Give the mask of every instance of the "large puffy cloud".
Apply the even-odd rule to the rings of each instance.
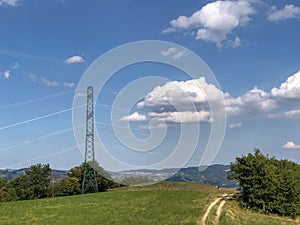
[[[138,108],[146,108],[151,110],[147,117],[156,118],[161,121],[177,123],[204,122],[212,122],[212,119],[208,101],[214,101],[218,102],[223,100],[223,92],[214,85],[207,83],[204,77],[199,77],[201,78],[184,81],[172,81],[160,86],[155,87],[152,91],[145,96],[143,101],[137,104]]]
[[[164,85],[155,87],[150,93],[145,96],[144,100],[137,105],[140,107],[149,107],[154,108],[163,109],[172,105],[178,108],[186,107],[190,107],[194,108],[201,104],[207,103],[207,96],[209,96],[210,100],[216,101],[217,100],[221,100],[220,98],[223,94],[216,86],[211,84],[207,84],[204,77],[200,77],[199,79],[195,79],[184,81],[174,81],[168,82]]]
[[[225,94],[225,98],[226,110],[229,115],[241,115],[250,114],[267,113],[268,118],[281,119],[285,119],[300,118],[300,110],[294,107],[298,107],[298,100],[300,100],[300,71],[299,71],[287,78],[285,82],[281,83],[279,87],[272,88],[270,92],[266,92],[256,87],[249,91],[245,94],[236,98],[231,97],[229,94]],[[277,111],[284,108],[284,111]]]
[[[284,82],[281,84],[279,88],[273,88],[271,91],[272,96],[276,97],[285,98],[291,98],[300,99],[300,71],[298,71],[298,72],[291,76]]]
[[[251,1],[240,0],[238,1],[232,1],[227,0],[223,1],[217,1],[209,3],[204,6],[199,10],[189,17],[184,16],[180,16],[170,22],[171,26],[162,32],[165,33],[189,29],[196,30],[196,34],[195,39],[202,40],[215,43],[220,47],[222,46],[222,42],[227,39],[228,35],[235,29],[239,27],[244,26],[251,20],[251,15],[255,14],[255,11],[251,4]],[[230,41],[232,47],[237,47],[240,43],[240,39],[237,37]]]
[[[229,116],[241,116],[259,114],[265,115],[266,117],[276,119],[291,119],[300,117],[300,109],[297,107],[298,101],[291,101],[291,99],[300,99],[300,71],[287,78],[287,80],[277,87],[272,88],[269,92],[263,90],[256,87],[237,97],[233,97],[228,93],[224,93],[214,85],[207,83],[204,77],[185,81],[171,81],[161,86],[157,86],[149,93],[145,96],[143,100],[137,104],[137,108],[144,108],[150,111],[147,115],[148,118],[155,118],[161,121],[172,123],[207,122],[213,122],[212,115],[209,102],[224,102],[225,110]],[[134,115],[138,116],[139,114]]]
[[[235,98],[233,98],[227,95],[227,98],[225,99],[226,107],[226,111],[230,114],[236,115],[249,114],[255,114],[263,112],[267,112],[277,108],[277,104],[275,100],[271,98],[270,94],[256,87],[253,88],[253,89],[249,91],[245,94],[239,97]]]
[[[300,19],[300,8],[292,4],[287,4],[289,5],[285,5],[284,8],[280,9],[277,9],[275,6],[271,7],[270,14],[269,12],[268,19],[270,21],[281,21],[291,19],[296,19],[296,18]]]

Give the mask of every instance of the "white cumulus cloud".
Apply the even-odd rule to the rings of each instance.
[[[221,47],[224,40],[228,39],[229,34],[235,29],[247,25],[251,19],[251,15],[255,14],[255,9],[251,6],[251,1],[239,0],[237,1],[226,0],[222,1],[218,1],[212,2],[207,4],[197,11],[190,17],[184,16],[180,16],[176,19],[170,21],[170,27],[163,31],[163,33],[168,33],[176,31],[187,30],[196,30],[196,34],[195,39],[202,40],[215,43],[219,47]],[[236,47],[240,45],[240,39],[236,37],[229,41],[232,47]]]
[[[230,97],[232,96],[225,95],[225,100],[226,110],[229,114],[236,115],[253,114],[257,114],[263,112],[267,112],[277,108],[277,104],[275,100],[271,98],[270,99],[270,94],[256,87],[254,87],[254,88],[243,95],[239,97],[235,98]]]
[[[147,117],[146,116],[141,114],[137,112],[135,112],[127,116],[122,117],[120,120],[123,121],[136,121],[134,122],[141,121],[146,121],[147,119]]]
[[[300,99],[300,71],[298,71],[298,72],[291,76],[284,82],[281,84],[279,88],[274,87],[271,91],[272,96],[276,97],[285,98],[293,98]]]
[[[144,97],[143,101],[137,104],[138,108],[146,108],[152,111],[148,113],[148,117],[157,119],[162,122],[177,123],[206,122],[212,122],[212,117],[209,108],[207,95],[210,101],[218,101],[222,100],[223,93],[214,85],[207,83],[204,77],[199,77],[201,78],[184,81],[171,81],[161,86],[156,87]]]
[[[269,14],[267,19],[270,21],[282,21],[290,19],[300,19],[300,9],[299,7],[292,4],[286,4],[283,9],[278,9],[274,6],[272,6]]]
[[[300,110],[299,106],[300,94],[300,71],[287,78],[288,79],[277,87],[272,88],[269,92],[256,87],[237,97],[233,97],[229,93],[225,93],[214,85],[207,83],[204,77],[183,81],[172,81],[168,82],[163,85],[154,87],[152,91],[145,96],[142,101],[137,104],[138,109],[144,108],[149,111],[146,117],[156,119],[162,122],[173,123],[204,122],[212,122],[212,114],[209,102],[224,103],[226,114],[231,117],[253,115],[262,115],[267,118],[278,119],[291,119],[300,118]],[[228,128],[237,128],[242,126],[242,123],[230,124]],[[165,52],[166,56],[175,52],[172,49]],[[138,112],[133,116],[138,117]]]
[[[300,145],[293,143],[295,142],[289,141],[283,146],[283,148],[290,149],[300,149]]]
[[[76,56],[78,55],[70,57],[64,61],[65,63],[70,64],[77,63],[81,63],[85,62],[84,58],[80,56]]]
[[[211,100],[220,100],[220,96],[222,96],[222,92],[214,85],[207,83],[204,77],[199,77],[201,78],[184,81],[174,81],[168,82],[164,85],[155,87],[152,91],[145,96],[144,101],[140,102],[137,106],[144,107],[160,108],[169,107],[173,105],[179,107],[184,106],[188,106],[192,104],[196,104],[207,103],[207,96],[208,94]]]

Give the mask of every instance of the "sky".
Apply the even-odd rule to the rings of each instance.
[[[175,44],[156,52],[162,59],[167,57],[177,62],[184,62],[186,56],[192,52],[199,56],[212,71],[215,82],[200,74],[196,78],[173,66],[157,62],[141,62],[124,67],[112,74],[95,98],[95,125],[101,144],[96,138],[95,147],[97,159],[104,168],[110,170],[191,166],[199,166],[206,151],[216,119],[213,115],[211,104],[221,100],[224,112],[224,136],[219,137],[220,146],[213,150],[213,159],[206,163],[230,164],[239,156],[247,154],[257,147],[265,154],[282,159],[288,159],[300,163],[300,53],[300,1],[258,0],[189,1],[181,0],[118,0],[104,1],[82,0],[0,0],[0,168],[22,168],[38,163],[49,163],[52,168],[69,169],[80,164],[83,160],[85,123],[85,114],[81,116],[75,128],[72,116],[77,109],[85,113],[85,105],[74,108],[73,103],[77,101],[86,103],[86,90],[81,89],[80,82],[95,60],[114,48],[128,43],[146,40],[159,40]],[[148,144],[134,145],[127,136],[128,132],[141,140],[150,140]],[[167,160],[182,139],[178,150],[179,154],[171,162]],[[73,131],[79,129],[84,133],[79,144]],[[123,102],[134,95],[134,102]],[[103,155],[103,149],[109,153],[110,159]],[[100,87],[100,78],[93,84]],[[131,90],[129,95],[125,93],[127,86]],[[115,132],[126,134],[118,137]],[[124,128],[129,125],[130,131]]]

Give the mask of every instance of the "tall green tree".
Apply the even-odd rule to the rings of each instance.
[[[279,215],[295,217],[300,214],[300,166],[293,162],[286,160],[279,160],[265,156],[256,148],[254,154],[248,154],[247,156],[237,157],[235,162],[231,164],[231,170],[228,175],[229,180],[230,179],[238,180],[241,187],[241,191],[240,202],[242,206],[249,208],[260,209],[266,212],[275,213]]]
[[[49,164],[42,165],[40,164],[30,166],[27,171],[26,169],[25,175],[22,176],[15,179],[15,180],[11,181],[12,186],[15,188],[18,198],[21,200],[33,199],[44,198],[48,196],[49,187],[50,183],[50,178],[51,170]]]

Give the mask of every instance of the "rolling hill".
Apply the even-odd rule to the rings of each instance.
[[[40,224],[70,224],[74,225],[79,224],[119,224],[124,225],[128,224],[132,225],[139,224],[199,224],[209,204],[224,193],[231,193],[235,191],[231,189],[223,189],[219,191],[213,186],[202,184],[178,182],[162,182],[151,186],[139,187],[125,187],[112,190],[114,191],[100,193],[35,200],[0,203],[0,212],[1,224],[5,225],[12,224]],[[275,216],[269,216],[239,208],[235,201],[229,201],[224,207],[221,215],[219,224],[229,225],[239,224],[244,225],[281,224],[294,225],[298,222],[286,218],[282,218]],[[214,207],[208,217],[207,224],[217,224],[214,214],[216,210]]]

